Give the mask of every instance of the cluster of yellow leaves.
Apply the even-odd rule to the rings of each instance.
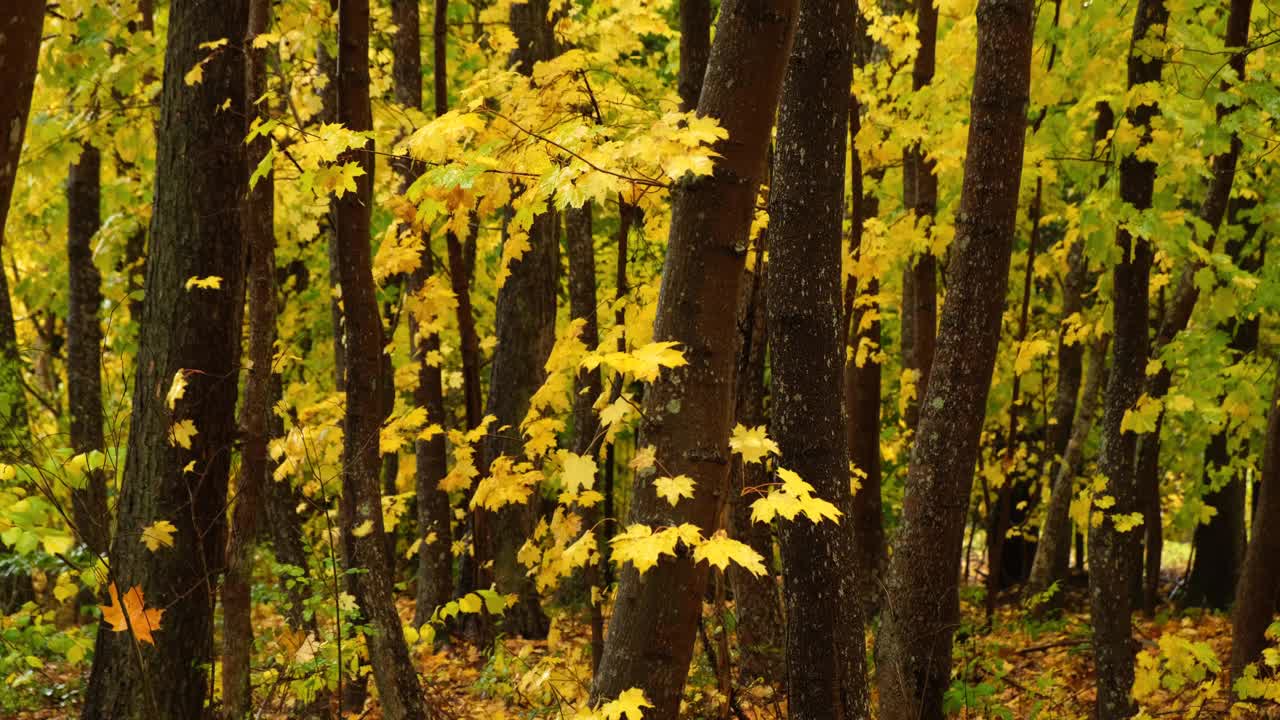
[[[582,516],[561,506],[556,508],[549,523],[545,518],[539,521],[532,536],[524,543],[518,554],[518,560],[529,569],[529,574],[541,592],[555,586],[561,579],[570,575],[574,569],[597,563],[600,559],[594,528],[583,528]]]
[[[776,475],[782,482],[772,487],[764,497],[754,501],[751,506],[753,522],[768,522],[779,516],[786,520],[794,520],[800,513],[814,523],[824,520],[838,521],[842,513],[835,505],[814,495],[814,488],[793,471],[783,468],[777,468]]]
[[[618,563],[630,562],[642,575],[657,564],[663,554],[674,557],[677,545],[682,543],[691,548],[695,562],[705,562],[721,569],[734,562],[756,575],[763,575],[765,570],[762,557],[748,545],[730,538],[722,530],[716,532],[710,539],[705,539],[697,526],[689,523],[657,529],[643,524],[633,524],[612,539],[613,557]]]
[[[478,507],[493,511],[509,504],[520,504],[526,502],[539,482],[543,479],[543,473],[528,462],[520,461],[506,454],[497,457],[490,465],[488,475],[481,479],[469,503],[472,510]]]

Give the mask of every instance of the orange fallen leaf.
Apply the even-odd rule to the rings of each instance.
[[[135,586],[125,593],[123,605],[121,604],[117,588],[114,582],[109,585],[109,593],[112,601],[110,605],[99,605],[104,619],[114,632],[122,632],[131,629],[134,636],[138,641],[155,644],[151,631],[160,629],[163,609],[146,609],[144,595],[140,586]]]

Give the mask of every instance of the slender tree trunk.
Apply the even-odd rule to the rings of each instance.
[[[1275,618],[1277,605],[1280,600],[1280,476],[1280,379],[1271,399],[1265,440],[1260,494],[1257,498],[1252,537],[1249,542],[1239,581],[1236,587],[1232,618],[1231,676],[1233,681],[1242,677],[1245,666],[1258,661],[1268,644],[1265,632]]]
[[[366,570],[349,578],[354,595],[374,633],[367,637],[369,659],[385,716],[390,720],[416,720],[427,717],[420,685],[404,638],[396,609],[380,499],[378,437],[384,417],[381,384],[393,381],[382,372],[383,337],[382,325],[373,285],[370,250],[370,220],[374,166],[371,146],[347,152],[342,161],[361,163],[366,173],[355,180],[356,190],[337,199],[336,243],[343,298],[347,370],[343,460],[342,535],[348,565]],[[372,126],[369,92],[369,0],[342,0],[339,11],[337,117],[348,130],[368,131]],[[373,531],[358,536],[355,530],[364,524]]]
[[[680,111],[691,111],[696,109],[701,91],[710,52],[710,34],[712,15],[710,0],[679,0],[680,24],[680,63],[678,73],[678,89],[681,100]]]
[[[771,182],[769,245],[772,290],[768,303],[768,329],[772,346],[772,434],[781,449],[779,464],[793,470],[815,487],[815,495],[831,502],[847,516],[852,512],[843,401],[844,347],[842,340],[842,224],[844,212],[844,169],[851,84],[853,0],[802,3],[793,48],[784,81],[776,137],[776,162]],[[842,523],[797,520],[780,524],[786,610],[786,650],[789,718],[865,718],[868,711],[864,629],[858,582],[849,570],[857,566],[852,533]]]
[[[1113,283],[1114,359],[1107,384],[1099,470],[1109,481],[1105,492],[1116,500],[1101,524],[1089,530],[1090,593],[1098,686],[1096,712],[1099,718],[1129,717],[1133,710],[1130,692],[1134,676],[1129,579],[1138,571],[1141,531],[1118,532],[1111,518],[1142,510],[1140,489],[1135,474],[1137,435],[1121,431],[1122,418],[1140,397],[1148,354],[1148,289],[1152,251],[1146,239],[1132,236],[1126,226],[1116,232],[1123,259],[1115,266]],[[1163,26],[1169,16],[1163,0],[1140,0],[1137,8],[1128,63],[1129,87],[1160,80],[1163,64],[1162,58],[1148,56],[1138,49],[1156,26]],[[1138,210],[1150,208],[1157,163],[1129,155],[1120,160],[1120,197]],[[1154,104],[1145,104],[1127,110],[1127,121],[1149,139],[1152,118],[1159,112]]]
[[[223,657],[222,674],[223,708],[225,720],[244,720],[253,711],[250,667],[254,635],[251,614],[252,569],[258,510],[266,483],[272,482],[268,452],[272,394],[272,373],[277,315],[275,278],[274,175],[268,172],[244,197],[241,207],[241,221],[249,259],[248,293],[249,363],[240,418],[243,434],[240,471],[232,508],[226,553],[227,563],[223,587]],[[270,0],[250,0],[248,29],[244,36],[245,58],[245,101],[261,97],[266,90],[266,48],[253,48],[253,38],[268,31],[271,23]],[[270,138],[257,136],[247,147],[243,175],[248,179],[270,149]],[[265,121],[265,105],[249,115]]]
[[[564,219],[569,271],[570,317],[585,320],[580,339],[587,348],[599,346],[595,252],[592,224],[593,204],[587,203],[582,208],[566,208]],[[596,437],[600,424],[592,406],[603,390],[599,368],[592,370],[580,370],[575,380],[573,408],[573,452],[580,455],[597,455]],[[591,654],[593,677],[603,653],[604,631],[603,607],[594,597],[595,589],[603,592],[601,567],[597,564],[588,566],[583,570],[590,604]],[[584,527],[594,527],[598,547],[604,543],[604,532],[598,506],[581,509]]]
[[[1045,592],[1055,583],[1063,583],[1068,576],[1072,534],[1070,507],[1074,492],[1075,481],[1083,466],[1085,444],[1092,429],[1103,379],[1105,375],[1107,338],[1095,340],[1089,351],[1089,364],[1078,411],[1070,428],[1070,436],[1056,468],[1044,525],[1041,531],[1029,579],[1023,597],[1032,598]],[[1061,606],[1061,586],[1058,594],[1046,604],[1035,609],[1040,612]]]
[[[722,155],[712,176],[683,181],[674,188],[670,234],[654,334],[655,340],[681,342],[688,365],[668,370],[645,391],[642,434],[669,475],[690,475],[697,484],[696,495],[673,507],[657,496],[647,476],[635,478],[629,522],[660,526],[691,522],[708,537],[714,530],[726,493],[729,427],[733,410],[735,309],[758,184],[764,172],[768,143],[796,17],[796,0],[769,0],[757,3],[727,0],[722,6],[697,112],[721,121],[733,140],[716,146]],[[641,688],[655,707],[645,713],[649,720],[676,718],[698,627],[708,568],[684,554],[662,560],[641,578],[633,567],[624,568],[600,668],[591,692],[595,700],[614,698],[629,688]]]
[[[95,146],[85,145],[78,161],[71,166],[68,181],[68,213],[69,221],[67,243],[69,290],[67,326],[67,387],[71,446],[78,454],[104,450],[101,362],[102,331],[99,323],[98,310],[102,303],[101,276],[94,262],[91,242],[100,227],[100,183],[101,153]],[[102,470],[88,472],[84,487],[72,492],[72,509],[77,531],[91,551],[106,556],[110,542],[110,515],[108,510],[106,476]]]
[[[35,81],[45,8],[45,0],[18,0],[0,14],[0,67],[5,68],[0,78],[0,155],[0,258],[3,254],[6,222],[20,158]],[[22,381],[22,361],[17,342],[16,328],[3,261],[0,260],[0,460],[17,460],[29,445],[27,408]]]
[[[923,402],[905,490],[902,527],[894,544],[887,583],[889,595],[882,617],[878,667],[881,713],[884,720],[933,719],[943,718],[943,694],[950,684],[952,632],[959,619],[958,581],[965,522],[985,405],[999,342],[1022,170],[1033,29],[1031,0],[982,0],[977,8],[978,44],[962,199],[949,268],[948,300],[943,311],[937,358]]]
[[[239,208],[245,187],[244,120],[246,111],[243,55],[233,46],[211,53],[199,45],[223,38],[244,38],[249,0],[230,0],[220,3],[175,0],[171,4],[162,93],[149,259],[126,464],[118,509],[118,531],[111,551],[110,578],[122,595],[137,586],[148,606],[165,610],[154,644],[139,643],[129,632],[113,632],[109,624],[99,625],[93,664],[81,717],[87,720],[176,720],[201,716],[210,682],[216,576],[224,569],[227,481],[236,430],[235,409],[239,368],[245,256]],[[137,539],[144,528],[163,519],[175,525],[174,547],[151,552]],[[172,426],[189,420],[197,431],[187,447],[176,439]],[[192,276],[223,278],[219,289],[185,288]],[[205,60],[203,82],[189,86],[182,78],[195,63]],[[169,403],[165,397],[177,374],[186,378],[185,394]]]
[[[773,683],[785,677],[783,660],[784,624],[775,569],[772,530],[768,524],[751,522],[750,504],[758,495],[755,491],[770,482],[762,463],[743,463],[740,458],[733,458],[731,476],[734,481],[729,490],[729,531],[734,538],[749,545],[765,559],[766,575],[759,577],[735,564],[727,569],[735,603],[736,631],[739,649],[739,679],[743,686],[760,679]],[[765,424],[765,364],[767,348],[767,266],[763,261],[764,242],[757,245],[756,269],[742,284],[738,309],[738,354],[735,385],[735,421],[749,428]]]
[[[451,509],[447,493],[439,489],[439,483],[447,473],[447,452],[444,434],[436,434],[428,440],[415,439],[415,483],[419,544],[415,614],[414,625],[420,625],[428,621],[437,607],[448,602],[453,593],[451,539]],[[392,15],[396,29],[393,38],[393,84],[397,101],[406,107],[421,108],[423,103],[422,90],[420,21],[417,0],[393,0]],[[428,422],[443,424],[445,416],[441,367],[427,359],[440,349],[439,332],[423,330],[421,318],[409,317],[410,343],[413,357],[419,364],[418,384],[414,394],[414,404],[427,410]],[[437,80],[434,84],[436,115],[447,111],[447,85],[438,81],[444,77],[446,63],[444,37],[436,36],[433,43],[434,63]],[[420,292],[435,271],[429,236],[424,234],[420,266],[410,277],[407,290],[411,295]],[[397,164],[403,190],[407,190],[417,175],[416,167]],[[435,30],[440,31],[448,0],[438,0],[435,9],[437,16]]]
[[[906,421],[909,428],[916,429],[920,413],[919,404],[925,396],[936,349],[937,309],[937,259],[929,252],[910,259],[904,280],[903,301],[903,367],[916,372],[916,400],[908,404]],[[933,163],[918,143],[905,150],[903,164],[904,208],[913,212],[921,225],[928,225],[931,230],[937,208],[938,186]],[[919,91],[932,83],[935,71],[938,10],[933,0],[916,0],[917,37],[919,49],[913,63],[912,80],[913,90]]]
[[[618,197],[619,217],[616,250],[615,285],[615,326],[623,329],[618,335],[616,348],[620,352],[626,352],[626,311],[624,301],[629,293],[628,272],[628,249],[631,227],[639,213],[634,206],[627,204],[620,193]],[[603,571],[603,584],[606,588],[613,585],[615,577],[613,566],[610,561],[611,549],[609,542],[612,538],[616,523],[615,498],[615,445],[611,443],[606,449],[603,495],[603,541],[601,547],[601,563]],[[615,402],[623,390],[622,382],[616,382],[612,391],[610,401]]]

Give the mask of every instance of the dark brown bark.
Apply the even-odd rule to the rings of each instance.
[[[233,46],[212,54],[198,45],[222,38],[244,38],[249,0],[228,0],[217,5],[189,0],[171,2],[157,143],[156,178],[146,285],[126,463],[118,508],[118,530],[110,556],[110,579],[122,595],[135,586],[143,591],[146,606],[165,609],[154,645],[136,642],[131,634],[100,625],[82,716],[88,720],[166,720],[201,716],[210,684],[215,583],[224,563],[228,471],[236,433],[235,410],[239,369],[245,255],[239,211],[246,178],[242,145],[246,109],[243,55]],[[174,548],[151,552],[138,539],[144,527],[165,519],[175,525]],[[170,426],[188,419],[198,429],[188,448],[177,445]],[[186,377],[185,395],[169,408],[165,395],[178,372]],[[220,289],[185,288],[192,276],[223,278]],[[189,86],[182,78],[196,62],[205,60],[203,82]]]
[[[1159,500],[1159,467],[1161,416],[1157,421],[1156,430],[1139,439],[1139,465],[1137,481],[1143,504],[1147,556],[1143,590],[1144,612],[1153,615],[1157,599],[1162,543],[1162,519]],[[1198,215],[1211,230],[1205,244],[1210,251],[1214,247],[1218,229],[1226,213],[1242,143],[1238,134],[1233,132],[1228,151],[1214,156],[1211,165],[1212,178]],[[1187,327],[1199,294],[1194,275],[1204,266],[1201,261],[1192,261],[1183,269],[1176,292],[1160,325],[1151,356],[1157,356]],[[1243,78],[1246,54],[1243,48],[1247,42],[1253,0],[1232,0],[1227,21],[1224,43],[1226,47],[1240,49],[1227,61],[1237,79]],[[1156,374],[1147,378],[1145,392],[1157,401],[1166,395],[1172,383],[1172,368],[1166,362]],[[1236,105],[1220,105],[1215,109],[1219,123],[1236,110]]]
[[[226,573],[223,584],[223,653],[222,677],[223,717],[227,720],[242,720],[252,713],[251,662],[254,635],[251,614],[252,563],[258,513],[266,483],[272,482],[268,452],[272,394],[272,365],[276,335],[277,306],[275,292],[274,176],[270,172],[245,194],[240,209],[243,235],[249,257],[248,280],[248,368],[241,411],[243,437],[240,470],[232,507],[226,553]],[[268,31],[271,23],[270,0],[250,0],[248,24],[244,37],[245,99],[261,98],[267,88],[266,48],[252,48],[253,37]],[[270,149],[271,139],[259,136],[246,146],[243,174],[247,180]],[[244,127],[246,134],[254,117],[266,121],[266,106],[259,104]]]
[[[769,431],[780,447],[779,465],[796,472],[815,488],[815,495],[836,505],[847,517],[852,511],[843,400],[844,358],[841,291],[843,268],[844,165],[852,67],[853,0],[802,3],[793,48],[784,81],[776,137],[775,163],[770,186],[769,250],[771,290],[767,306],[772,368],[772,420]],[[844,523],[797,520],[779,524],[786,610],[786,652],[789,718],[865,718],[868,712],[864,627],[857,579],[848,571],[856,566],[854,539]]]
[[[1235,596],[1232,620],[1231,679],[1241,678],[1246,665],[1257,662],[1268,643],[1264,632],[1274,620],[1280,593],[1280,476],[1280,380],[1271,399],[1264,447],[1261,489],[1257,499],[1252,531]]]
[[[895,542],[888,577],[888,599],[882,613],[878,670],[882,719],[895,720],[943,718],[942,696],[950,684],[952,633],[959,619],[958,580],[965,523],[982,422],[999,340],[1018,205],[1029,87],[1032,38],[1032,3],[1028,0],[983,0],[978,7],[978,46],[961,204],[948,275],[948,301],[944,307],[936,360],[925,396],[905,489],[902,527]]]
[[[5,68],[0,80],[0,157],[0,257],[4,246],[6,222],[18,167],[36,75],[45,7],[45,0],[18,0],[0,14],[0,67]],[[15,460],[20,458],[29,441],[28,415],[22,381],[22,362],[17,342],[16,329],[5,270],[0,261],[0,460]]]
[[[680,35],[680,63],[678,73],[678,89],[681,100],[680,111],[691,111],[696,109],[701,91],[710,52],[710,34],[712,15],[710,0],[680,0],[679,5]]]
[[[479,426],[483,413],[483,403],[480,376],[480,354],[479,339],[475,323],[470,294],[470,271],[463,244],[453,232],[446,234],[448,265],[452,289],[457,299],[456,312],[460,338],[460,351],[463,369],[464,410],[467,430]]]
[[[345,342],[347,367],[343,457],[342,538],[348,566],[366,570],[348,577],[352,592],[374,633],[367,637],[368,652],[384,715],[391,720],[419,720],[427,715],[417,674],[409,655],[394,602],[391,560],[388,556],[380,498],[378,436],[385,415],[381,384],[393,381],[383,373],[383,331],[372,278],[370,246],[370,221],[374,164],[370,147],[347,152],[341,161],[361,163],[367,173],[355,179],[356,189],[336,200],[337,219],[335,239],[343,297]],[[372,128],[369,88],[369,0],[343,0],[339,7],[337,118],[349,130],[364,131]],[[365,524],[373,531],[357,537],[356,529]]]
[[[916,399],[907,405],[905,420],[909,428],[916,429],[920,411],[920,403],[925,396],[936,349],[937,311],[937,259],[930,253],[910,258],[903,285],[903,368],[917,371]],[[914,212],[918,222],[926,221],[930,229],[937,209],[938,187],[934,161],[929,159],[921,146],[917,143],[904,151],[903,168],[903,186],[904,209]],[[913,62],[912,89],[918,91],[931,84],[935,73],[938,12],[933,0],[915,0],[919,49]]]
[[[78,161],[70,166],[67,191],[69,220],[67,242],[69,288],[66,349],[67,389],[71,446],[78,454],[104,450],[101,357],[102,332],[97,311],[102,303],[100,274],[94,262],[91,241],[100,226],[100,185],[101,153],[95,146],[85,145]],[[72,492],[72,510],[77,532],[92,552],[103,555],[109,551],[110,527],[105,473],[99,469],[87,473],[84,487]]]
[[[778,682],[785,677],[782,609],[774,563],[773,532],[768,524],[751,522],[750,504],[770,479],[763,463],[743,463],[739,456],[732,459],[728,530],[732,537],[751,546],[765,561],[766,575],[760,578],[734,563],[727,572],[735,603],[736,631],[739,650],[738,676],[744,686],[761,679],[767,682]],[[766,385],[765,369],[767,348],[767,265],[757,259],[756,270],[743,280],[738,307],[738,354],[735,385],[735,422],[751,428],[767,422],[764,406]]]
[[[1124,515],[1142,510],[1140,489],[1135,474],[1137,435],[1120,431],[1124,413],[1135,405],[1141,393],[1148,354],[1148,292],[1152,250],[1146,239],[1134,236],[1122,225],[1115,239],[1123,254],[1113,273],[1114,355],[1106,392],[1099,471],[1109,479],[1105,493],[1116,499],[1107,516]],[[1097,527],[1091,527],[1088,551],[1090,570],[1090,594],[1098,690],[1096,712],[1099,718],[1130,717],[1133,710],[1130,692],[1134,676],[1129,580],[1138,570],[1141,531],[1118,532],[1109,516]],[[1162,58],[1146,56],[1138,48],[1155,26],[1163,26],[1169,16],[1163,0],[1140,0],[1137,8],[1128,63],[1129,86],[1160,80],[1163,64]],[[1120,198],[1138,210],[1150,208],[1157,164],[1129,155],[1120,159]],[[1145,104],[1126,110],[1127,121],[1148,140],[1152,119],[1159,111],[1155,105]]]
[[[697,481],[697,494],[673,507],[656,495],[648,476],[635,478],[629,522],[657,526],[693,522],[708,537],[714,532],[727,488],[729,426],[733,409],[735,308],[758,185],[764,173],[768,142],[796,17],[795,0],[728,0],[722,6],[697,113],[718,119],[733,140],[716,146],[722,155],[712,176],[683,181],[674,188],[670,234],[654,336],[655,340],[680,342],[688,365],[666,371],[645,392],[642,432],[644,444],[655,446],[658,461],[671,476],[686,474]],[[600,668],[591,693],[595,700],[614,698],[631,687],[641,688],[655,707],[645,715],[653,720],[675,719],[693,650],[707,574],[707,565],[693,563],[691,553],[683,552],[675,558],[664,558],[642,577],[631,567],[624,567]]]
[[[570,317],[585,321],[580,337],[586,348],[594,348],[600,344],[597,310],[597,289],[594,240],[592,228],[593,205],[588,203],[580,208],[567,208],[564,213],[565,235],[569,269]],[[598,369],[580,370],[575,380],[572,416],[573,420],[573,452],[580,455],[597,455],[596,436],[599,430],[599,420],[592,406],[603,390],[601,374]],[[596,588],[603,592],[601,567],[597,564],[585,567],[583,575],[590,600],[591,657],[593,677],[603,653],[604,631],[603,607],[591,597]],[[605,542],[604,528],[600,521],[600,507],[595,506],[581,509],[584,527],[595,527],[597,547]]]

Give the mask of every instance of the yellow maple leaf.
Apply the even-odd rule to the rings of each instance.
[[[649,708],[654,707],[647,699],[642,690],[634,687],[621,693],[618,698],[605,704],[600,708],[600,712],[606,720],[643,720],[643,708]]]
[[[629,365],[629,369],[636,379],[645,382],[650,382],[656,379],[662,367],[672,368],[687,365],[687,361],[680,350],[676,349],[678,342],[653,342],[637,348],[630,353],[632,361]]]
[[[654,480],[655,491],[658,496],[666,500],[674,507],[681,497],[692,498],[695,481],[687,475],[680,474],[674,477],[664,476]]]
[[[177,422],[171,425],[169,441],[171,445],[179,446],[185,449],[190,449],[192,438],[199,433],[193,421],[189,418]]]
[[[154,644],[152,632],[161,628],[161,620],[164,610],[155,608],[147,609],[143,592],[140,586],[135,586],[126,592],[122,605],[115,582],[111,582],[109,589],[111,603],[105,606],[99,605],[104,621],[108,623],[113,631],[121,633],[129,629],[138,641]]]
[[[636,470],[644,470],[653,467],[656,461],[656,449],[652,446],[645,446],[637,451],[630,462],[629,467]]]
[[[144,528],[141,535],[141,540],[151,552],[155,552],[161,547],[173,547],[174,543],[173,535],[177,529],[169,520],[160,520]]]
[[[726,569],[730,562],[734,562],[758,577],[767,573],[763,561],[763,557],[748,545],[728,537],[724,530],[719,530],[710,538],[695,546],[693,555],[695,563],[704,561],[722,570]]]
[[[189,291],[194,288],[215,290],[221,288],[223,278],[218,276],[211,276],[203,277],[193,276],[188,278],[185,284],[185,289]]]
[[[374,526],[372,520],[365,520],[352,530],[352,534],[354,537],[361,538],[369,535],[373,532]]]
[[[594,458],[589,455],[584,456],[565,451],[558,452],[562,465],[562,482],[566,492],[575,493],[582,489],[589,490],[594,487],[597,471],[597,464]]]
[[[749,428],[737,423],[729,440],[731,449],[741,455],[745,463],[761,462],[769,453],[780,454],[779,446],[771,439],[767,437],[764,425]]]
[[[675,547],[680,537],[669,529],[655,533],[651,527],[641,524],[632,524],[623,532],[614,537],[611,541],[613,548],[613,558],[617,563],[631,562],[641,575],[656,565],[660,557],[664,554],[674,556]]]
[[[1014,375],[1022,375],[1030,370],[1034,361],[1049,352],[1052,347],[1049,341],[1043,338],[1034,337],[1021,341],[1014,364]]]

